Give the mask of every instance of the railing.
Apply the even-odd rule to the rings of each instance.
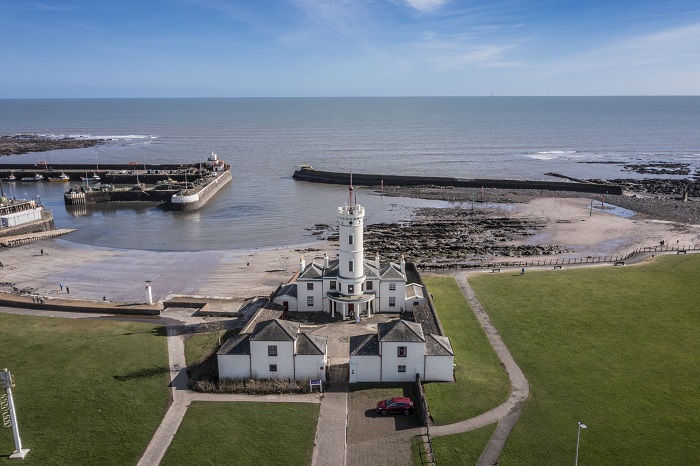
[[[669,245],[662,245],[658,246],[646,247],[637,249],[626,255],[620,256],[600,256],[594,257],[590,256],[578,258],[564,258],[509,261],[477,262],[461,263],[437,264],[416,264],[420,270],[437,270],[491,268],[493,269],[541,266],[555,266],[596,263],[614,263],[627,260],[641,253],[654,252],[667,252],[680,251],[680,252],[700,250],[700,245],[687,246]]]

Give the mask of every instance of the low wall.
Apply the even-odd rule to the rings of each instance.
[[[44,304],[32,302],[31,298],[23,296],[0,294],[0,306],[27,309],[52,311],[71,312],[94,313],[109,314],[158,316],[162,312],[158,308],[146,306],[134,306],[114,304],[108,304],[85,302],[62,302],[44,298],[45,302]]]

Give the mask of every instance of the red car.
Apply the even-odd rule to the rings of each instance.
[[[378,401],[376,409],[377,413],[384,415],[391,413],[402,413],[405,415],[410,415],[414,407],[413,401],[409,398],[405,397],[394,397],[386,400]]]

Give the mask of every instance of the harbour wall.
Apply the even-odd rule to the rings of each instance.
[[[202,206],[215,194],[224,186],[232,180],[232,176],[230,170],[226,170],[218,175],[200,190],[192,194],[198,194],[198,198],[196,201],[183,203],[171,203],[170,206],[171,210],[178,211],[189,211],[198,209]]]
[[[301,181],[334,184],[350,184],[351,178],[353,184],[367,186],[415,186],[426,185],[446,187],[494,188],[518,190],[522,189],[583,192],[603,194],[623,194],[622,186],[610,184],[552,181],[493,179],[470,179],[443,177],[387,175],[367,174],[356,174],[321,171],[306,167],[302,167],[294,172],[293,179]]]

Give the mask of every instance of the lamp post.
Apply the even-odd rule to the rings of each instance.
[[[151,286],[151,280],[146,280],[145,293],[146,291],[146,301],[148,305],[152,305],[153,304]]]
[[[587,427],[586,425],[580,422],[578,422],[578,429],[577,440],[576,449],[575,466],[579,465],[578,464],[578,457],[579,449],[580,435],[581,429],[586,429]]]

